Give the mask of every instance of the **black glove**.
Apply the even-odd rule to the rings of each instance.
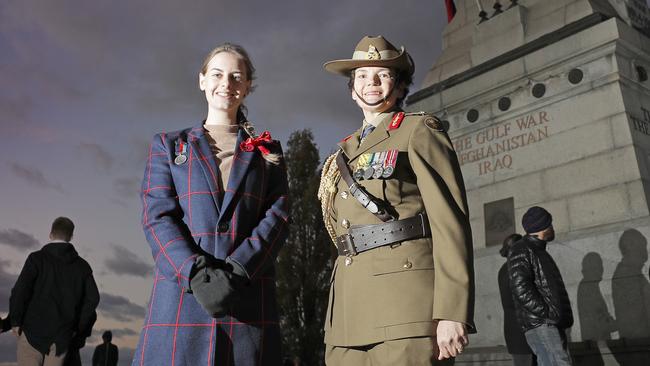
[[[190,288],[195,298],[208,314],[215,318],[221,317],[226,315],[232,304],[236,302],[238,295],[238,291],[245,282],[245,278],[232,273],[232,267],[223,261],[215,260],[205,256],[199,256],[195,262],[190,281]]]

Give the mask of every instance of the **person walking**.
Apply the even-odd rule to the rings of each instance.
[[[98,290],[89,264],[79,256],[74,247],[70,242],[73,236],[74,224],[68,217],[58,217],[52,224],[50,235],[51,242],[39,250],[29,255],[11,292],[10,303],[10,319],[13,333],[18,337],[17,346],[17,358],[18,366],[63,366],[66,354],[70,347],[80,343],[79,337],[85,337],[96,317],[95,311],[100,299]]]

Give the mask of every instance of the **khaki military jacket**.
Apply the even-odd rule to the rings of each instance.
[[[390,204],[402,220],[423,212],[427,213],[432,234],[430,238],[411,240],[363,252],[349,259],[338,257],[333,268],[325,328],[325,344],[336,346],[358,346],[402,338],[433,335],[433,319],[444,319],[464,322],[473,333],[474,282],[473,273],[473,250],[464,183],[456,156],[449,138],[437,119],[423,113],[406,115],[398,128],[391,128],[393,113],[387,113],[374,131],[359,145],[359,130],[339,144],[353,173],[361,155],[395,149],[399,151],[392,176],[385,178],[358,181],[370,194]],[[335,193],[324,213],[336,236],[347,233],[346,226],[377,224],[382,222],[360,204],[349,192],[345,182],[340,178],[335,184]]]

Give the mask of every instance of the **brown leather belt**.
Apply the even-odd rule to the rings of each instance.
[[[353,256],[365,251],[379,247],[407,240],[429,237],[431,233],[427,216],[424,212],[410,218],[378,224],[353,226],[348,229],[348,233],[337,237],[337,248],[339,256]]]

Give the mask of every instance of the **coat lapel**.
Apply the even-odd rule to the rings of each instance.
[[[394,113],[387,113],[382,119],[373,132],[368,135],[363,142],[359,145],[357,149],[350,154],[345,153],[351,161],[357,157],[383,141],[389,137],[389,134],[387,130],[390,121]]]
[[[337,144],[343,151],[348,158],[354,154],[358,148],[360,135],[360,131],[358,129],[348,137]]]
[[[250,152],[243,151],[240,147],[241,143],[249,137],[244,130],[240,127],[237,141],[235,145],[235,151],[234,155],[228,183],[227,184],[226,190],[221,208],[221,212],[227,212],[229,205],[231,205],[235,195],[236,195],[254,157],[258,152],[254,151]]]
[[[205,131],[202,124],[193,128],[189,135],[188,141],[192,150],[194,155],[192,158],[196,158],[198,161],[204,176],[210,188],[211,194],[217,210],[218,214],[221,209],[221,204],[219,186],[217,179],[219,179],[220,172],[217,166],[214,155],[210,147],[209,141],[205,135]]]

